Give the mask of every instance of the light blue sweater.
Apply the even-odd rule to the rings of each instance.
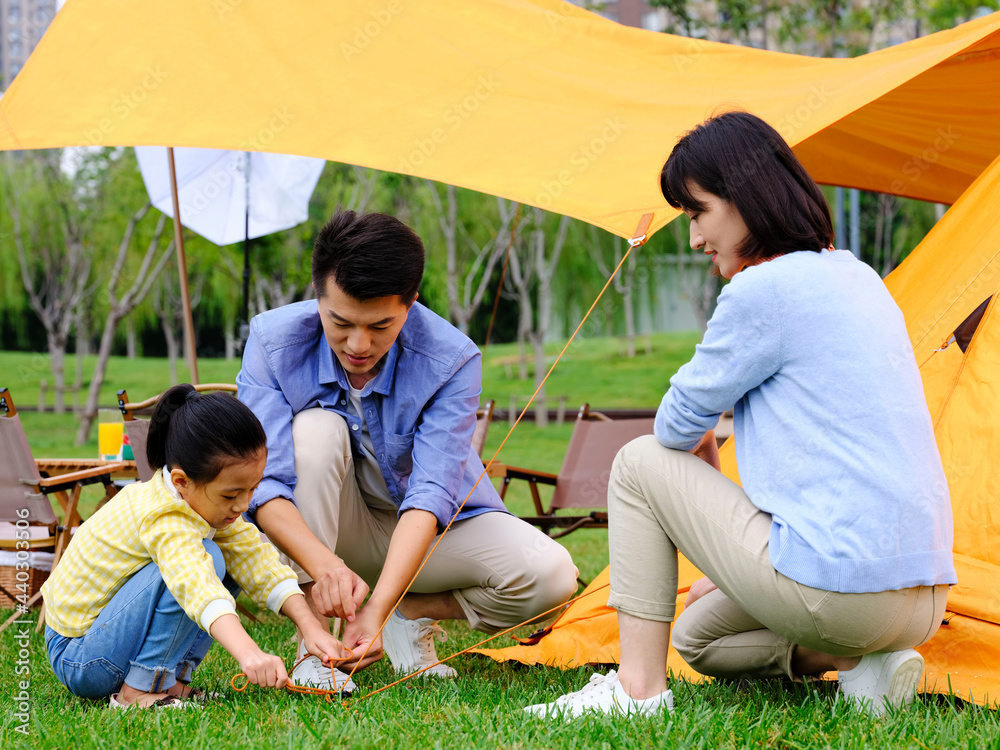
[[[920,585],[952,584],[957,581],[952,559],[953,526],[949,493],[922,387],[902,315],[877,274],[847,251],[796,252],[741,271],[723,290],[703,340],[692,359],[675,374],[658,410],[654,434],[665,447],[690,450],[723,411],[734,407],[735,448],[742,485],[754,504],[772,516],[769,556],[775,569],[795,581],[823,590],[858,593],[900,589]]]

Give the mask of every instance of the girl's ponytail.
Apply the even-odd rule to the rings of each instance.
[[[157,469],[167,466],[181,469],[195,484],[205,484],[214,479],[226,464],[254,460],[266,449],[266,435],[258,419],[247,406],[228,394],[219,392],[207,394],[198,393],[191,384],[180,384],[169,389],[161,397],[153,413],[147,440],[146,453],[150,467]]]
[[[167,390],[160,398],[154,409],[150,422],[146,447],[147,460],[151,468],[155,470],[167,465],[167,443],[172,417],[179,409],[185,405],[190,394],[196,393],[193,386],[185,383],[173,387]]]

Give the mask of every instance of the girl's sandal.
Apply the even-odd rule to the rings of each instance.
[[[221,699],[222,695],[221,693],[213,691],[206,691],[200,688],[194,688],[183,699],[201,705]]]
[[[166,696],[156,701],[146,708],[170,708],[174,709],[195,708],[201,708],[201,705],[195,702],[183,700],[174,696]],[[128,710],[134,708],[142,708],[135,704],[122,704],[117,699],[119,694],[115,693],[110,696],[109,705],[110,709]]]
[[[222,697],[221,693],[213,691],[206,691],[201,688],[190,687],[190,683],[179,681],[178,682],[188,688],[188,692],[184,695],[179,697],[183,700],[191,701],[198,704],[203,705],[209,702],[218,700]]]

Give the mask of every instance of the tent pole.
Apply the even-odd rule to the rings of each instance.
[[[240,333],[243,345],[245,345],[249,332],[249,306],[248,308],[250,276],[249,231],[250,187],[250,162],[251,154],[247,152],[245,158],[245,229],[244,252],[243,287],[243,306]]]
[[[186,355],[190,372],[191,383],[195,385],[199,383],[194,337],[193,322],[188,285],[185,250],[183,240],[183,228],[181,223],[176,173],[173,147],[167,147],[168,161],[174,216],[174,228],[181,297],[183,311]]]

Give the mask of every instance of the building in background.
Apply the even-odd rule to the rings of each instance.
[[[55,15],[58,6],[56,0],[0,0],[0,90],[6,89],[25,63]]]

